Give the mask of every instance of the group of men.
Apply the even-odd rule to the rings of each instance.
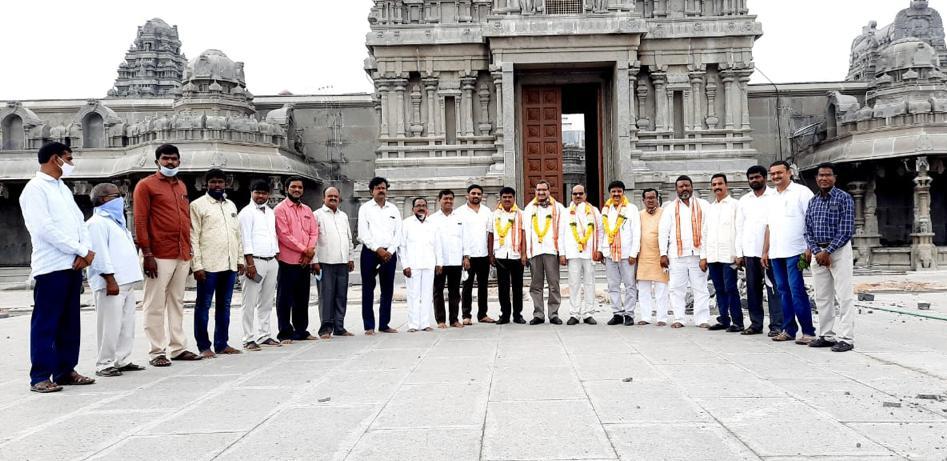
[[[361,243],[362,317],[365,334],[398,333],[390,324],[395,275],[399,259],[406,283],[409,331],[432,331],[431,313],[438,328],[473,325],[473,285],[477,283],[478,323],[528,323],[523,314],[523,273],[528,265],[533,314],[529,324],[560,323],[560,266],[567,266],[570,300],[568,324],[595,324],[595,262],[604,263],[613,315],[608,325],[668,325],[668,306],[673,312],[673,329],[685,326],[685,288],[693,290],[695,325],[749,335],[763,333],[762,287],[768,290],[771,338],[841,351],[852,349],[852,262],[853,204],[850,195],[834,187],[836,171],[829,163],[818,168],[819,196],[792,181],[789,164],[776,161],[768,172],[776,188],[766,187],[767,169],[756,165],[746,172],[751,191],[738,201],[729,196],[725,174],[712,177],[713,202],[694,197],[692,180],[684,175],[676,180],[677,198],[663,207],[657,189],[642,190],[643,211],[631,203],[621,180],[608,184],[608,198],[601,210],[589,203],[585,186],[573,186],[568,207],[552,198],[548,181],[537,182],[532,199],[520,210],[514,188],[503,187],[495,210],[483,205],[484,189],[476,184],[466,188],[466,204],[455,210],[452,190],[439,192],[436,213],[429,215],[426,198],[412,199],[412,215],[404,219],[388,197],[388,181],[378,176],[368,183],[372,199],[358,209],[358,238]],[[271,209],[269,181],[251,183],[251,202],[240,211],[226,195],[227,175],[214,168],[204,175],[205,194],[189,202],[187,187],[177,176],[182,159],[177,146],[166,144],[156,148],[156,172],[137,183],[133,197],[134,237],[126,221],[124,194],[114,183],[101,183],[92,188],[93,216],[86,221],[64,181],[76,167],[69,146],[51,142],[38,150],[40,169],[21,194],[20,205],[31,238],[35,304],[31,322],[31,390],[44,393],[96,381],[75,371],[79,353],[79,297],[86,268],[97,313],[97,376],[113,377],[145,368],[130,361],[135,326],[136,284],[144,282],[142,305],[151,366],[168,367],[175,361],[194,361],[242,352],[229,343],[230,303],[238,275],[243,277],[243,349],[253,351],[297,341],[353,335],[344,328],[349,273],[354,270],[353,238],[347,215],[339,209],[340,191],[334,187],[324,189],[324,206],[315,212],[302,201],[306,183],[298,176],[285,180],[286,198]],[[193,330],[199,353],[189,352],[183,329],[185,284],[190,273],[197,282]],[[815,255],[812,269],[821,317],[817,339],[801,271]],[[307,330],[311,274],[319,280],[321,324],[316,337]],[[496,268],[501,310],[497,320],[489,317],[487,284],[491,266]],[[737,272],[745,268],[750,326],[744,327]],[[710,325],[708,275],[714,284],[720,316]],[[208,335],[210,304],[215,303],[214,337]],[[269,322],[275,302],[278,326],[274,338]],[[374,295],[376,282],[381,287],[376,324]]]

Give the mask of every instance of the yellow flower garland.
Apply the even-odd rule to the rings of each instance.
[[[578,249],[582,253],[586,245],[594,233],[594,216],[592,212],[591,207],[587,205],[585,208],[587,217],[589,217],[589,221],[587,225],[587,230],[581,237],[578,232],[578,227],[576,217],[576,204],[571,204],[569,209],[570,215],[570,225],[574,239],[577,243]]]
[[[538,213],[534,212],[531,218],[533,231],[536,233],[538,243],[542,244],[543,240],[550,228],[553,218],[551,213],[545,217],[545,225],[542,231],[540,231],[538,223]],[[555,207],[557,202],[550,196],[548,199],[550,206]],[[535,197],[530,203],[532,205],[538,206],[538,201]]]
[[[615,204],[612,198],[605,202],[602,215],[604,231],[605,231],[609,245],[613,243],[615,236],[617,235],[625,220],[625,216],[621,213],[624,207],[629,204],[627,197],[623,196],[621,203],[617,208],[618,214],[615,227],[612,229],[609,228],[608,217],[608,213],[604,211]]]
[[[515,219],[515,214],[518,210],[517,206],[514,204],[510,211],[514,215],[509,218],[507,223],[505,226],[501,226],[501,220],[499,215],[495,220],[495,229],[499,238],[499,245],[504,247],[506,237],[509,233],[513,226]]]

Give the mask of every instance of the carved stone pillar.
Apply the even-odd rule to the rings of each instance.
[[[911,235],[912,239],[912,269],[917,271],[924,270],[937,270],[937,249],[933,242],[934,234],[930,212],[930,189],[933,179],[928,175],[929,165],[926,156],[919,156],[916,161],[917,175],[914,179],[914,200],[915,204],[914,231]]]
[[[703,97],[702,90],[705,73],[702,71],[694,71],[689,74],[691,86],[692,98],[693,121],[692,129],[696,131],[702,130],[704,117],[703,113]]]
[[[736,78],[731,71],[726,71],[722,73],[722,80],[724,84],[724,95],[725,129],[732,130],[738,121],[735,117],[735,113],[736,107],[734,103],[734,96],[736,92]]]
[[[638,77],[640,70],[640,66],[629,66],[628,72],[629,90],[630,132],[632,139],[636,138],[637,128],[637,121],[639,117],[639,111],[637,101],[637,89]]]
[[[496,123],[495,133],[497,152],[495,156],[500,158],[494,158],[494,165],[498,161],[502,162],[503,130],[503,76],[502,69],[497,66],[491,66],[491,77],[493,78],[496,94],[496,110],[495,125]]]
[[[437,97],[438,107],[439,105],[438,112],[436,134],[437,137],[445,137],[446,129],[445,130],[446,106],[446,100],[444,95],[438,95]]]
[[[693,110],[692,90],[687,89],[682,91],[682,98],[683,102],[682,106],[683,112],[683,120],[684,126],[680,129],[683,131],[690,131],[693,126],[693,120],[697,117]],[[673,108],[673,98],[669,98],[669,102]]]
[[[438,86],[438,79],[435,77],[427,77],[421,80],[425,88],[426,100],[426,109],[427,113],[426,128],[426,135],[430,137],[435,135],[436,132],[437,118],[435,93]]]
[[[481,136],[489,136],[493,125],[490,123],[489,112],[489,104],[491,95],[488,83],[485,81],[479,85],[478,93],[480,106],[480,114],[478,128]]]
[[[867,241],[864,239],[865,233],[864,199],[867,187],[867,181],[853,181],[847,184],[848,191],[853,196],[855,218],[854,216],[855,232],[853,239],[853,247],[855,251],[855,265],[858,267],[868,267],[870,256],[870,246],[866,245]]]
[[[644,113],[644,107],[646,106],[649,93],[649,89],[646,84],[642,84],[637,87],[638,107],[638,114],[637,127],[642,131],[651,131],[653,128],[652,122]]]
[[[714,81],[708,80],[706,86],[707,104],[707,111],[708,115],[705,121],[707,125],[708,129],[716,129],[720,121],[716,114],[716,102],[717,86]]]
[[[750,117],[748,103],[748,86],[752,72],[752,70],[742,72],[739,76],[739,87],[740,89],[737,95],[740,99],[741,125],[741,129],[749,131],[751,129],[750,122]]]
[[[382,136],[390,137],[394,134],[390,130],[390,116],[391,110],[390,91],[390,87],[387,80],[377,80],[377,89],[380,100],[380,131]]]
[[[668,95],[666,89],[667,77],[665,73],[661,72],[652,73],[652,79],[654,84],[655,92],[654,98],[655,100],[655,131],[668,131]]]
[[[475,77],[466,76],[461,79],[462,99],[463,102],[461,106],[460,117],[463,135],[466,136],[474,136],[473,118],[475,108],[473,102],[473,94],[475,89],[476,79]]]
[[[414,85],[410,94],[410,97],[412,109],[412,116],[409,130],[412,137],[420,137],[424,129],[421,118],[421,109],[422,95],[420,87],[418,84]]]
[[[392,116],[396,124],[396,135],[402,138],[406,136],[405,125],[405,94],[407,86],[407,79],[397,79],[393,82],[396,93],[396,97],[394,105],[394,110]]]

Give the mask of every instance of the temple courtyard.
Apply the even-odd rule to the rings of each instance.
[[[0,321],[0,459],[233,460],[270,459],[520,460],[531,459],[852,459],[947,459],[947,304],[943,290],[944,272],[925,275],[859,277],[858,282],[876,298],[858,302],[855,351],[838,353],[771,341],[763,335],[750,337],[689,327],[679,330],[649,326],[606,326],[607,305],[597,315],[599,326],[475,325],[467,328],[301,342],[278,348],[137,372],[48,395],[28,392],[29,291],[0,291],[0,304],[10,315]],[[95,358],[95,311],[84,307],[80,372],[92,375]],[[134,362],[145,364],[147,348],[139,317]],[[232,310],[231,344],[240,345],[240,306]],[[359,306],[349,303],[348,329],[361,332]],[[395,305],[393,326],[403,329],[406,313],[403,302]],[[192,309],[186,310],[185,330],[192,333]],[[917,303],[931,303],[929,310],[918,310]],[[311,306],[311,319],[318,319],[317,307]],[[566,300],[560,315],[568,317]]]

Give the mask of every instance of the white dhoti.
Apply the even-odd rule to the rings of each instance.
[[[699,267],[700,256],[669,257],[669,271],[670,279],[669,284],[670,302],[676,322],[685,323],[685,297],[687,286],[690,285],[694,296],[693,312],[695,325],[699,325],[710,321],[708,281],[708,274]]]
[[[431,320],[433,313],[433,293],[434,269],[412,269],[410,277],[405,277],[407,291],[406,295],[407,299],[408,313],[408,329],[422,329],[431,327]]]
[[[652,311],[656,311],[656,321],[661,322],[667,322],[669,302],[668,293],[668,283],[646,280],[637,282],[638,289],[637,292],[641,305],[640,320],[651,323],[652,321]]]
[[[595,310],[595,276],[593,262],[589,259],[576,258],[568,261],[568,281],[570,289],[570,316],[581,320],[587,317],[591,317]]]
[[[97,290],[93,294],[97,317],[97,344],[98,352],[96,366],[96,370],[100,371],[110,367],[115,367],[119,368],[128,364],[134,342],[135,320],[135,315],[137,299],[134,288],[134,284],[119,285],[119,294],[114,296],[107,296],[105,289]]]
[[[629,265],[626,259],[616,262],[610,259],[606,259],[605,263],[606,269],[606,274],[609,297],[614,315],[627,316],[634,316],[636,303],[638,302],[638,289],[635,279],[637,265]],[[622,286],[624,286],[624,293],[622,293]]]

